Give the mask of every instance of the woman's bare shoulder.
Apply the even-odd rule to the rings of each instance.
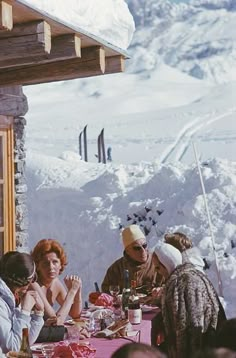
[[[51,288],[53,290],[60,290],[65,289],[63,284],[60,280],[59,278],[55,278],[52,283]]]

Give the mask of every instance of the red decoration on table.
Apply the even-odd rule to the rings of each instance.
[[[52,357],[53,358],[75,358],[79,357],[84,358],[93,358],[95,357],[96,349],[88,345],[84,345],[74,342],[63,341],[55,345],[54,353]]]
[[[102,306],[108,308],[112,308],[114,299],[111,295],[105,293],[101,293],[99,297],[97,299],[95,303],[96,306]]]
[[[91,304],[95,304],[95,303],[97,299],[101,294],[101,292],[95,292],[97,291],[89,293],[89,295],[88,299]]]

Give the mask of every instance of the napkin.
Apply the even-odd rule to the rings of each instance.
[[[113,311],[109,309],[101,309],[97,310],[91,313],[91,314],[90,318],[93,319],[103,319],[109,317],[111,317],[113,315]]]

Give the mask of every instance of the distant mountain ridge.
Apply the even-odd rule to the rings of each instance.
[[[189,4],[183,3],[173,3],[167,0],[127,0],[128,5],[136,24],[136,30],[133,40],[129,49],[132,59],[129,66],[129,71],[137,73],[142,71],[147,73],[156,69],[161,61],[184,72],[199,79],[206,79],[212,82],[221,83],[236,80],[236,0],[192,0]]]

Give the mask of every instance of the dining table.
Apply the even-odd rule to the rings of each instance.
[[[83,345],[87,345],[95,349],[94,358],[110,358],[115,351],[120,347],[127,343],[136,342],[147,343],[145,344],[151,345],[151,322],[154,317],[160,312],[160,308],[154,307],[148,311],[142,313],[142,320],[140,324],[132,325],[132,330],[129,332],[133,334],[131,335],[124,336],[117,338],[103,338],[92,336],[88,339],[84,340],[79,338],[79,344]],[[41,358],[44,357],[40,351],[34,351],[33,357]],[[62,342],[58,342],[57,344],[64,343]]]

